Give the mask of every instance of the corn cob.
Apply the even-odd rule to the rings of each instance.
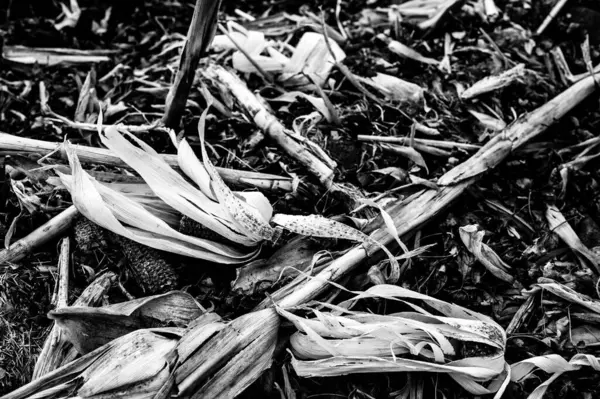
[[[74,227],[74,238],[78,248],[84,252],[88,252],[92,250],[107,247],[107,239],[106,230],[81,215],[76,221]]]
[[[203,225],[197,222],[191,218],[185,215],[183,215],[180,220],[179,228],[179,232],[188,235],[221,243],[231,245],[231,244],[237,244],[215,232]]]
[[[180,220],[179,228],[179,232],[196,237],[215,241],[224,239],[219,234],[211,230],[187,216],[183,215]]]
[[[161,252],[123,237],[114,235],[123,252],[135,280],[146,295],[162,293],[176,289],[178,285],[178,275],[166,258]]]
[[[163,293],[175,289],[178,285],[178,275],[166,258],[161,252],[112,233],[92,222],[84,217],[80,217],[75,224],[75,238],[78,248],[85,252],[101,248],[108,249],[110,244],[117,244],[122,251],[135,280],[146,295]]]

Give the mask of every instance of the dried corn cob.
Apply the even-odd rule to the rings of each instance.
[[[78,248],[84,252],[88,252],[95,249],[104,248],[107,246],[107,239],[106,230],[81,215],[76,221],[74,227],[74,237]]]
[[[179,228],[179,232],[196,237],[220,242],[227,242],[227,240],[223,237],[217,233],[211,230],[187,216],[183,215],[180,220]]]
[[[136,281],[146,295],[162,293],[176,289],[178,285],[178,275],[166,258],[161,252],[152,248],[145,246],[123,237],[114,235],[124,254],[130,269]]]

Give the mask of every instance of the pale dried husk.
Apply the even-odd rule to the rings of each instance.
[[[504,330],[488,317],[458,306],[393,285],[377,285],[336,306],[320,304],[331,309],[328,313],[311,309],[316,317],[307,320],[279,307],[275,308],[281,315],[291,321],[299,330],[290,339],[293,355],[292,363],[297,374],[306,377],[334,376],[355,373],[401,372],[430,372],[447,374],[472,394],[480,395],[494,393],[500,397],[508,381],[504,356],[506,337]],[[350,310],[356,301],[363,298],[388,299],[404,303],[414,310],[388,315],[381,315]],[[485,348],[480,356],[465,356],[457,349],[474,345]],[[430,313],[413,302],[419,301],[436,310],[441,316]],[[412,355],[410,360],[402,355]]]

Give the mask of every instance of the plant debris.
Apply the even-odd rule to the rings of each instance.
[[[62,0],[43,7],[27,0],[8,3],[0,29],[0,229],[5,247],[0,251],[0,397],[5,398],[111,397],[170,398],[446,397],[546,398],[599,396],[600,278],[600,141],[597,137],[600,66],[600,6],[592,0],[387,0],[248,2],[189,0],[171,2]]]

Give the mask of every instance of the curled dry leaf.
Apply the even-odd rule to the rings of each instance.
[[[364,292],[355,292],[356,296],[335,306],[321,303],[330,312],[322,312],[312,308],[315,318],[305,319],[277,306],[279,314],[293,323],[298,330],[290,339],[293,355],[292,364],[299,376],[334,376],[355,373],[398,372],[431,372],[448,374],[473,395],[496,393],[497,399],[501,396],[508,382],[504,357],[506,338],[505,331],[488,317],[448,303],[394,285],[377,285]],[[386,315],[351,310],[355,303],[362,298],[374,298],[394,300],[407,305],[410,310]],[[480,356],[468,355],[471,351],[463,351],[471,345],[478,348]],[[421,304],[434,308],[439,314],[432,313],[424,309]]]
[[[600,358],[585,354],[578,354],[574,356],[568,361],[555,353],[550,355],[533,357],[511,365],[511,380],[517,382],[521,382],[528,378],[532,377],[532,374],[535,369],[541,369],[545,372],[553,375],[538,386],[528,397],[528,399],[539,399],[543,398],[546,391],[551,383],[566,372],[579,370],[583,367],[591,367],[596,371],[600,371]]]
[[[249,31],[242,28],[238,31],[231,31],[226,35],[216,35],[212,45],[215,49],[235,49],[232,59],[233,68],[243,73],[254,73],[258,72],[256,64],[265,72],[271,72],[278,75],[278,80],[285,86],[303,87],[312,84],[306,76],[314,76],[314,83],[321,86],[325,83],[332,69],[336,62],[341,62],[346,56],[344,52],[334,40],[329,39],[329,48],[322,34],[313,32],[304,33],[289,57],[277,50],[274,42],[266,39],[264,33],[255,31]],[[291,47],[287,42],[284,47]],[[330,47],[333,54],[329,52]]]
[[[487,244],[483,243],[484,231],[479,229],[479,225],[467,225],[459,228],[459,232],[461,239],[466,247],[485,268],[498,278],[509,283],[514,283],[514,277],[509,272],[511,271],[511,267],[502,260]]]
[[[59,31],[67,27],[76,27],[78,23],[79,19],[81,15],[81,9],[78,4],[77,0],[69,0],[69,6],[61,2],[60,4],[62,11],[62,20],[54,25],[55,29]]]
[[[588,267],[597,274],[600,274],[600,257],[583,244],[573,229],[564,217],[558,208],[552,205],[547,207],[546,216],[550,229],[562,239],[575,253],[580,260],[582,264]]]
[[[533,285],[533,286],[530,290],[524,291],[524,294],[528,295],[533,295],[539,292],[544,291],[549,292],[563,299],[564,300],[580,306],[600,315],[600,301],[575,291],[572,289],[562,284],[555,282],[544,282]]]

